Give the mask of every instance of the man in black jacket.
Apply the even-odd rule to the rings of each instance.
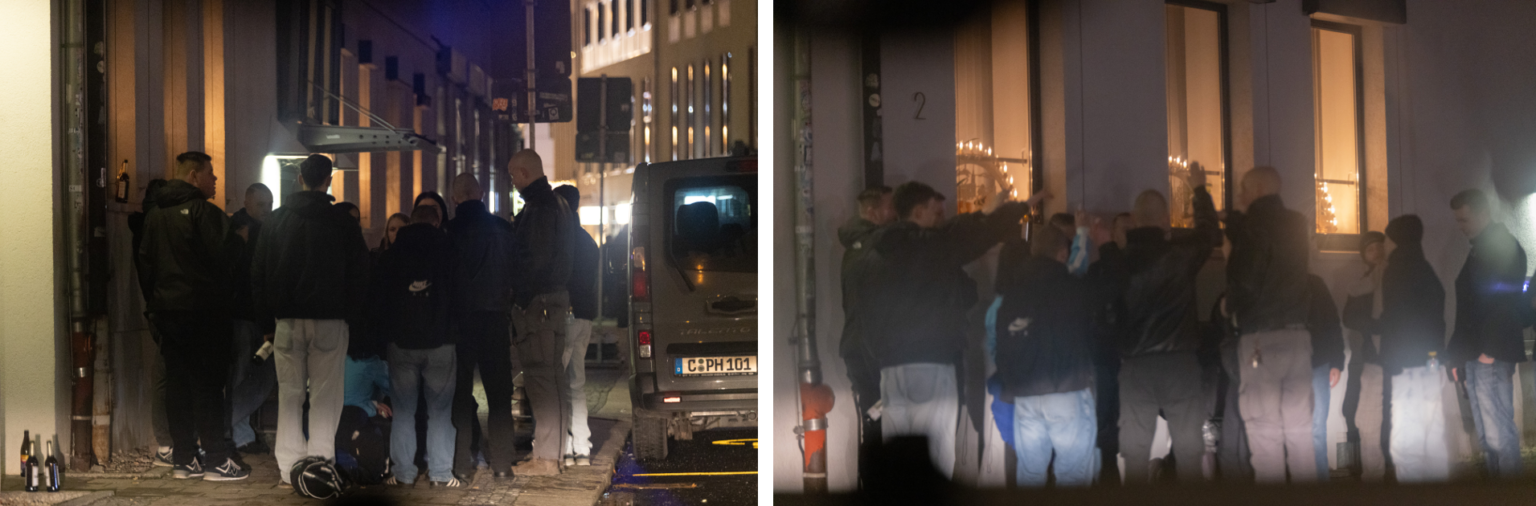
[[[590,466],[591,445],[585,391],[585,354],[592,337],[593,321],[597,318],[598,304],[597,282],[598,270],[598,247],[595,241],[581,226],[578,220],[572,219],[573,239],[572,272],[568,286],[572,308],[571,319],[567,326],[564,372],[569,383],[570,435],[564,448],[563,462],[565,466]],[[553,189],[572,211],[580,207],[580,192],[575,186],[563,185]]]
[[[515,343],[525,376],[525,386],[535,418],[534,450],[529,459],[515,467],[517,473],[535,476],[557,475],[560,471],[561,454],[569,426],[569,385],[562,366],[567,321],[572,310],[568,288],[572,272],[573,232],[575,228],[573,214],[564,201],[553,192],[544,173],[541,157],[531,149],[513,154],[508,170],[526,204],[514,219],[513,323],[516,329]]]
[[[270,451],[257,437],[250,423],[250,417],[266,400],[276,384],[276,372],[273,360],[265,360],[257,364],[252,364],[253,355],[263,344],[274,339],[275,323],[269,318],[259,321],[252,296],[250,281],[251,265],[263,223],[272,212],[273,194],[264,184],[256,183],[248,187],[244,195],[244,207],[231,217],[231,228],[244,240],[234,266],[234,364],[229,385],[229,395],[231,432],[235,446],[243,453],[265,453]]]
[[[896,214],[893,202],[893,190],[885,185],[864,190],[858,197],[858,214],[838,229],[839,239],[845,249],[842,262],[842,297],[845,323],[839,350],[846,365],[854,396],[853,404],[860,422],[859,447],[859,469],[871,469],[868,460],[881,439],[878,419],[870,418],[869,411],[880,398],[879,370],[865,350],[860,331],[860,322],[858,289],[868,271],[867,258],[877,231],[895,219]]]
[[[480,447],[496,478],[507,478],[512,467],[514,434],[511,407],[514,374],[511,359],[510,323],[513,238],[511,223],[491,214],[482,199],[484,190],[473,174],[463,173],[455,177],[450,195],[455,203],[455,217],[446,224],[455,252],[453,307],[460,337],[458,345],[457,391],[454,402],[454,424],[458,429],[453,471],[464,481],[473,476],[475,459],[471,447],[477,410],[473,394],[475,369],[479,368],[490,411],[485,437]]]
[[[1284,484],[1288,473],[1293,482],[1314,482],[1318,477],[1312,433],[1313,390],[1311,337],[1306,328],[1310,308],[1308,296],[1308,225],[1304,216],[1285,208],[1279,197],[1281,178],[1272,167],[1255,167],[1244,176],[1239,194],[1247,213],[1231,212],[1226,232],[1233,245],[1228,265],[1227,308],[1235,317],[1240,336],[1237,359],[1242,368],[1239,403],[1247,431],[1256,482],[1263,484]]]
[[[224,436],[226,418],[224,390],[228,377],[232,330],[231,314],[232,296],[231,269],[239,244],[223,211],[208,201],[217,187],[210,156],[199,152],[187,152],[177,156],[174,178],[155,194],[155,208],[146,213],[143,238],[138,253],[143,270],[141,280],[150,295],[148,309],[154,326],[161,335],[161,350],[166,366],[166,405],[174,452],[174,478],[181,479],[202,477],[206,481],[244,480],[250,473],[232,458],[232,449]],[[197,459],[198,441],[207,455],[207,471]]]
[[[401,228],[394,243],[379,256],[376,290],[373,299],[379,301],[373,317],[380,338],[388,343],[387,354],[393,409],[407,416],[397,417],[390,434],[390,454],[394,464],[395,483],[408,484],[415,482],[418,472],[415,460],[418,442],[416,421],[412,415],[423,402],[427,412],[426,458],[429,479],[435,486],[460,487],[464,484],[452,474],[455,432],[451,417],[457,378],[456,340],[450,329],[454,264],[453,247],[447,234],[436,226],[440,219],[438,206],[419,206],[412,212],[412,224]],[[426,395],[418,398],[418,390]]]
[[[1091,311],[1094,305],[1086,282],[1070,274],[1066,264],[1069,249],[1067,236],[1054,227],[1040,227],[1031,241],[1031,256],[1011,271],[1013,279],[1006,283],[996,321],[998,376],[1002,383],[1001,398],[1013,401],[1014,446],[1018,461],[1015,480],[1020,487],[1044,487],[1047,483],[1047,469],[1053,469],[1057,486],[1086,488],[1096,478],[1095,449],[1097,427],[1092,389],[1093,380]]]
[[[1523,332],[1527,301],[1523,295],[1526,267],[1526,252],[1503,224],[1492,222],[1489,200],[1480,190],[1472,189],[1456,194],[1451,203],[1459,228],[1471,240],[1472,248],[1456,280],[1456,311],[1455,326],[1447,351],[1447,361],[1457,382],[1465,380],[1479,443],[1483,450],[1490,476],[1497,478],[1518,478],[1522,471],[1520,439],[1516,429],[1512,378],[1516,364],[1526,360]]]
[[[328,157],[316,154],[301,162],[298,183],[304,190],[287,196],[265,225],[253,260],[251,281],[258,318],[275,318],[274,356],[279,388],[278,430],[275,457],[281,478],[287,483],[291,465],[310,455],[334,460],[336,432],[344,402],[344,366],[349,340],[348,320],[355,321],[364,314],[368,277],[368,250],[356,221],[347,212],[332,205],[334,198],[325,192],[331,183],[332,163]],[[307,385],[309,406],[308,423],[303,419]],[[305,427],[313,437],[305,438]]]
[[[865,347],[881,370],[881,430],[883,439],[907,435],[927,435],[931,457],[943,476],[953,475],[959,394],[956,372],[965,347],[966,312],[978,301],[977,285],[962,268],[1005,239],[1021,234],[1020,221],[1029,209],[1025,202],[1007,202],[990,214],[970,213],[946,221],[943,196],[926,184],[911,181],[895,189],[894,202],[900,220],[882,229],[874,243],[869,274],[860,290],[859,304]]]
[[[1159,415],[1166,419],[1181,482],[1202,481],[1201,463],[1204,450],[1202,427],[1207,417],[1207,401],[1202,396],[1202,371],[1196,355],[1201,336],[1196,304],[1196,276],[1209,258],[1212,250],[1221,244],[1220,227],[1203,170],[1190,172],[1189,185],[1194,191],[1195,234],[1169,239],[1171,226],[1167,201],[1159,191],[1149,189],[1137,197],[1132,214],[1136,227],[1126,232],[1126,249],[1100,261],[1122,265],[1104,270],[1121,272],[1125,279],[1119,281],[1123,316],[1116,332],[1120,357],[1120,451],[1126,462],[1125,484],[1149,484],[1151,449]]]
[[[154,467],[173,467],[172,437],[166,417],[165,390],[166,385],[164,356],[156,353],[150,363],[151,401],[151,428],[158,446],[153,462]],[[155,198],[159,191],[167,182],[162,179],[153,179],[147,183],[141,206],[141,212],[133,213],[127,217],[127,223],[132,234],[132,253],[135,270],[147,312],[148,303],[153,297],[150,283],[146,282],[143,263],[138,254],[143,238],[143,226],[147,213],[156,207]],[[158,348],[162,340],[158,330],[149,324],[149,331],[152,339]]]
[[[1425,256],[1422,248],[1423,224],[1416,215],[1407,215],[1391,220],[1386,229],[1387,264],[1381,278],[1379,318],[1373,315],[1376,296],[1370,292],[1353,296],[1346,305],[1345,324],[1363,334],[1379,336],[1379,361],[1382,372],[1390,380],[1391,420],[1388,447],[1398,482],[1442,482],[1449,479],[1449,459],[1442,408],[1441,393],[1446,380],[1443,368],[1449,365],[1437,359],[1443,349],[1446,324],[1444,316],[1445,292],[1439,278]],[[1367,407],[1363,388],[1361,410]],[[1368,437],[1362,424],[1362,438]]]

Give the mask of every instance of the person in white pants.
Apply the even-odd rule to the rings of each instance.
[[[572,272],[566,287],[570,297],[571,317],[567,320],[565,349],[562,358],[565,374],[569,381],[570,427],[562,453],[563,464],[568,467],[590,465],[591,443],[585,392],[585,354],[593,332],[593,322],[598,316],[598,304],[599,248],[589,233],[573,221]],[[552,189],[573,212],[580,207],[580,194],[576,186],[562,185]]]
[[[274,350],[279,396],[277,443],[274,451],[279,474],[286,484],[291,466],[302,458],[315,456],[334,460],[334,440],[344,402],[345,359],[349,341],[349,321],[357,321],[364,307],[368,283],[368,251],[357,219],[331,203],[335,198],[325,193],[331,182],[332,162],[325,155],[312,155],[300,164],[299,183],[304,190],[283,197],[282,204],[265,224],[252,261],[251,287],[258,319],[275,318]],[[307,439],[303,417],[307,389],[309,404]]]
[[[587,422],[588,410],[584,389],[585,381],[585,353],[592,336],[593,322],[587,319],[573,317],[567,323],[567,348],[565,354],[565,372],[569,380],[571,416],[570,435],[563,453],[566,466],[590,466],[591,442],[591,431]]]

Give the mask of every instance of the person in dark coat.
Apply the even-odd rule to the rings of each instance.
[[[1339,380],[1344,360],[1344,343],[1338,308],[1324,281],[1316,275],[1308,275],[1310,307],[1307,328],[1312,338],[1313,396],[1314,400],[1313,417],[1313,439],[1319,482],[1326,482],[1330,479],[1327,455],[1327,421],[1330,408],[1331,390]]]
[[[564,466],[589,466],[592,447],[585,392],[585,354],[593,334],[593,323],[597,318],[598,305],[597,278],[599,271],[598,247],[595,241],[577,220],[571,220],[573,227],[572,273],[567,289],[570,295],[571,317],[566,333],[566,351],[567,363],[563,366],[569,383],[570,433],[562,458]],[[573,212],[580,207],[580,192],[575,186],[563,185],[553,189]]]
[[[452,194],[456,207],[455,217],[444,226],[453,244],[455,255],[452,302],[459,338],[456,350],[458,360],[454,418],[457,429],[453,471],[461,482],[468,482],[475,472],[475,460],[472,446],[478,421],[476,400],[473,395],[475,373],[478,367],[489,406],[486,435],[490,445],[479,445],[495,477],[509,479],[513,461],[515,434],[511,415],[514,371],[511,359],[510,312],[511,308],[514,245],[513,228],[507,221],[490,213],[483,199],[484,189],[473,174],[463,173],[454,178]],[[417,199],[425,208],[430,199]]]
[[[1087,487],[1096,478],[1095,451],[1097,425],[1094,414],[1092,349],[1091,294],[1084,281],[1070,274],[1066,264],[1069,254],[1068,238],[1054,227],[1041,227],[1030,242],[1032,255],[1014,270],[1015,280],[1007,285],[996,320],[996,353],[1002,398],[1013,399],[1013,441],[1018,461],[1015,480],[1020,487],[1044,487],[1048,482],[1047,469],[1053,470],[1057,487]]]
[[[141,282],[147,285],[149,311],[154,328],[161,334],[161,350],[166,366],[166,398],[167,416],[173,440],[173,474],[176,479],[201,478],[208,481],[231,481],[249,478],[249,471],[238,462],[224,433],[228,425],[224,390],[228,380],[232,335],[233,286],[232,271],[240,246],[240,239],[230,230],[228,217],[208,199],[214,196],[216,178],[210,156],[199,152],[187,152],[176,157],[175,173],[179,179],[170,180],[155,195],[155,208],[146,213],[142,240],[138,254],[143,269]],[[198,442],[206,453],[205,461],[198,459]]]
[[[1197,354],[1201,341],[1196,292],[1196,277],[1211,255],[1211,251],[1221,244],[1220,226],[1211,196],[1205,188],[1205,172],[1190,171],[1189,186],[1194,189],[1195,233],[1170,239],[1169,205],[1161,193],[1150,189],[1137,197],[1132,215],[1137,228],[1128,230],[1125,250],[1108,249],[1112,256],[1101,258],[1102,271],[1121,273],[1112,280],[1119,292],[1121,320],[1115,331],[1120,361],[1120,433],[1119,448],[1126,461],[1125,484],[1150,484],[1152,444],[1160,414],[1167,422],[1180,481],[1193,482],[1203,481],[1201,466],[1204,449],[1202,427],[1207,418],[1207,402],[1203,396],[1202,371]]]
[[[513,265],[513,323],[516,330],[515,344],[525,376],[525,387],[535,418],[534,450],[529,459],[517,466],[516,473],[534,476],[559,475],[569,427],[569,385],[563,370],[562,356],[566,343],[566,325],[572,306],[568,289],[573,267],[575,216],[565,202],[553,192],[546,176],[541,158],[533,150],[523,150],[513,155],[509,163],[509,172],[525,204],[514,220]]]
[[[911,181],[895,189],[894,200],[899,220],[883,229],[872,247],[876,259],[860,291],[859,305],[865,346],[880,368],[882,413],[881,428],[883,439],[906,435],[927,435],[934,461],[942,475],[952,476],[954,467],[954,441],[959,405],[957,372],[965,346],[966,313],[978,300],[977,286],[962,268],[1005,239],[1021,235],[1020,221],[1029,209],[1025,202],[1005,202],[990,214],[968,213],[949,220],[944,219],[944,197],[926,184]]]
[[[258,438],[250,422],[251,415],[265,402],[277,384],[275,365],[271,359],[253,365],[252,358],[257,350],[274,339],[275,322],[269,319],[259,320],[251,290],[251,264],[262,229],[262,223],[271,215],[273,200],[271,190],[259,182],[248,187],[244,195],[244,206],[231,217],[231,227],[242,238],[242,244],[235,261],[233,273],[234,293],[234,328],[233,365],[229,385],[230,423],[233,441],[240,452],[251,454],[267,453],[271,450]]]
[[[1418,216],[1406,215],[1392,220],[1386,229],[1387,260],[1380,287],[1381,310],[1378,317],[1373,315],[1374,296],[1368,293],[1351,297],[1345,308],[1345,322],[1350,328],[1379,337],[1379,362],[1384,375],[1389,379],[1390,408],[1389,453],[1398,481],[1403,483],[1445,481],[1449,479],[1449,458],[1442,409],[1441,392],[1446,380],[1443,368],[1451,365],[1440,360],[1446,328],[1444,287],[1422,250],[1423,224]]]
[[[410,415],[417,411],[418,401],[427,408],[426,456],[429,480],[438,486],[456,487],[464,485],[453,473],[456,431],[451,418],[458,374],[457,338],[451,330],[454,259],[453,245],[447,234],[438,227],[440,207],[419,205],[412,213],[412,223],[400,229],[392,246],[381,255],[378,263],[377,306],[374,319],[378,322],[379,338],[386,343],[390,387],[394,409],[407,416],[398,417],[391,430],[390,453],[395,466],[395,483],[410,484],[416,480],[418,471],[416,460],[418,442],[416,421]]]
[[[1483,450],[1490,476],[1497,478],[1519,478],[1522,473],[1520,437],[1516,429],[1512,378],[1516,364],[1526,361],[1523,330],[1528,301],[1523,294],[1526,269],[1526,253],[1519,243],[1503,224],[1492,222],[1490,202],[1481,191],[1473,189],[1456,194],[1451,203],[1459,228],[1471,241],[1472,248],[1455,282],[1456,304],[1455,326],[1447,350],[1447,360],[1457,381],[1466,381],[1479,443]]]
[[[1244,418],[1256,481],[1262,484],[1282,484],[1286,482],[1311,483],[1318,478],[1312,432],[1313,384],[1311,337],[1306,329],[1309,313],[1308,265],[1309,259],[1308,221],[1301,214],[1286,208],[1279,196],[1281,181],[1276,169],[1258,166],[1244,175],[1239,194],[1244,212],[1230,211],[1227,220],[1227,234],[1232,243],[1228,264],[1227,309],[1235,318],[1240,337],[1238,359],[1245,366],[1240,377],[1240,412]]]
[[[867,257],[872,248],[875,235],[880,228],[894,221],[896,215],[893,200],[893,190],[885,185],[864,190],[858,196],[858,213],[838,229],[839,240],[844,248],[841,273],[844,326],[838,352],[846,365],[854,396],[853,406],[860,421],[859,444],[859,469],[869,469],[872,464],[868,461],[881,441],[879,421],[870,416],[869,411],[880,399],[879,369],[865,351],[860,324],[862,317],[859,310],[859,288],[868,272]]]
[[[283,204],[264,225],[252,265],[253,298],[259,315],[276,319],[274,346],[279,389],[278,436],[274,453],[281,478],[287,481],[292,464],[311,455],[334,460],[334,439],[344,403],[344,365],[349,342],[349,321],[357,321],[366,313],[369,253],[356,220],[332,204],[335,198],[325,192],[331,183],[332,163],[325,155],[311,155],[302,162],[298,178],[302,191],[283,197]],[[307,397],[309,408],[306,426],[303,409]]]

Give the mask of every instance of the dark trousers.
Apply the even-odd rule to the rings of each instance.
[[[1096,415],[1098,424],[1097,443],[1101,463],[1099,483],[1112,486],[1119,484],[1120,476],[1117,456],[1119,455],[1120,414],[1119,375],[1121,367],[1121,361],[1117,352],[1099,353],[1095,360]]]
[[[865,473],[874,468],[874,464],[871,459],[878,454],[879,446],[883,442],[880,421],[870,418],[868,412],[880,399],[880,368],[871,360],[856,352],[844,358],[854,396],[854,405],[860,425],[858,452],[858,475],[861,482],[865,482]]]
[[[567,348],[565,334],[570,315],[570,305],[567,291],[538,295],[524,307],[513,308],[513,319],[517,332],[515,342],[520,362],[524,369],[524,385],[535,420],[534,447],[531,458],[553,460],[559,465],[570,425],[569,379],[565,373],[563,355]]]
[[[225,439],[226,419],[224,391],[228,377],[233,322],[229,317],[198,312],[167,312],[156,315],[155,325],[162,336],[161,351],[166,367],[166,411],[174,449],[173,460],[177,465],[186,465],[192,462],[197,453],[199,440],[207,455],[206,466],[211,467],[222,465],[231,453],[229,441]]]
[[[1166,419],[1177,467],[1178,480],[1185,482],[1197,482],[1202,480],[1201,464],[1204,451],[1202,427],[1207,415],[1198,360],[1192,351],[1131,358],[1123,361],[1119,377],[1121,409],[1120,428],[1120,451],[1126,461],[1125,484],[1150,484],[1150,465],[1151,447],[1159,415]]]
[[[460,340],[457,346],[458,363],[452,420],[456,431],[453,470],[460,476],[473,476],[475,468],[473,445],[478,406],[473,396],[475,371],[478,366],[489,406],[488,428],[485,435],[488,443],[479,445],[493,471],[509,471],[514,454],[514,430],[511,409],[513,386],[513,371],[511,355],[509,314],[497,312],[477,312],[460,316]]]

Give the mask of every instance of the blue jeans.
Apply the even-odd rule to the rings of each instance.
[[[415,417],[418,400],[418,386],[424,383],[425,399],[428,417],[427,447],[426,456],[429,479],[438,482],[448,481],[454,477],[452,471],[456,432],[451,420],[456,381],[456,347],[451,344],[424,350],[401,349],[391,343],[387,351],[395,415],[391,430],[390,451],[395,477],[402,483],[413,483],[418,475],[415,459],[417,444]]]
[[[256,435],[250,423],[250,416],[264,404],[277,384],[275,361],[270,357],[258,365],[253,365],[251,359],[265,340],[256,324],[247,320],[235,319],[233,344],[234,356],[229,384],[230,424],[232,438],[237,448],[256,441]]]
[[[1044,487],[1047,481],[1047,470],[1051,464],[1054,450],[1056,485],[1063,487],[1088,487],[1095,477],[1097,426],[1095,403],[1090,388],[1077,391],[1015,398],[1014,432],[1015,449],[1018,460],[1016,480],[1019,487]]]
[[[1516,367],[1512,362],[1496,361],[1492,364],[1484,364],[1476,360],[1466,362],[1466,379],[1469,399],[1478,441],[1485,454],[1489,476],[1495,478],[1519,478],[1522,472],[1521,448],[1514,417],[1512,376]]]
[[[1313,415],[1313,435],[1319,481],[1326,483],[1330,479],[1327,452],[1327,423],[1330,406],[1330,388],[1329,381],[1330,365],[1314,367],[1313,376],[1314,404]]]

